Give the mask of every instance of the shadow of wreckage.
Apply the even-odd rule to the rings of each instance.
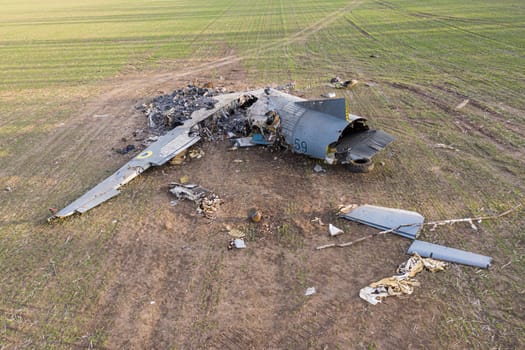
[[[344,164],[353,172],[366,172],[372,169],[371,157],[393,141],[393,137],[385,132],[369,129],[365,118],[347,113],[345,98],[322,100],[307,100],[272,89],[268,88],[245,92],[219,95],[212,97],[217,101],[212,109],[199,109],[192,113],[190,118],[168,132],[109,177],[63,209],[54,214],[49,220],[66,217],[78,213],[83,213],[119,194],[119,188],[152,166],[161,166],[202,139],[202,131],[206,124],[212,123],[235,109],[245,109],[245,119],[257,133],[250,138],[244,138],[244,143],[238,142],[240,146],[249,146],[259,144],[276,144],[290,148],[297,153],[324,160],[327,164]]]

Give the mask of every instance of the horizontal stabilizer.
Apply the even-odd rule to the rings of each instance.
[[[373,227],[383,231],[388,230],[393,230],[392,232],[407,238],[415,239],[424,221],[424,217],[416,212],[399,209],[389,208],[370,205],[362,205],[341,216],[341,217]]]
[[[407,250],[407,254],[413,255],[412,254],[416,253],[423,257],[428,257],[439,260],[482,268],[489,268],[491,263],[491,258],[487,256],[465,251],[458,249],[452,248],[417,240],[415,240]]]

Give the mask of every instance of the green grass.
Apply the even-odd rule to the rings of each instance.
[[[197,66],[229,57],[246,75],[247,85],[282,84],[292,80],[311,98],[326,90],[326,82],[335,75],[367,82],[352,90],[336,92],[349,100],[351,112],[369,117],[372,125],[391,132],[397,140],[377,158],[386,164],[365,176],[349,176],[321,194],[328,208],[335,208],[342,196],[364,202],[375,197],[377,204],[418,210],[431,220],[500,211],[525,201],[523,150],[525,146],[525,69],[525,6],[521,0],[423,1],[410,0],[372,1],[316,0],[117,1],[9,1],[3,1],[0,13],[0,239],[0,347],[66,348],[105,344],[106,330],[93,325],[93,313],[113,270],[105,264],[112,240],[119,228],[112,223],[114,219],[140,225],[133,212],[156,213],[144,204],[154,191],[136,179],[134,190],[123,194],[119,203],[110,202],[83,217],[50,228],[43,223],[49,207],[65,203],[107,175],[105,171],[119,166],[88,132],[97,125],[73,118],[115,78],[141,71],[145,74]],[[512,348],[525,343],[523,287],[525,272],[523,241],[525,224],[522,212],[503,220],[484,224],[481,236],[470,235],[464,228],[445,230],[441,233],[423,232],[428,238],[457,247],[487,253],[495,258],[495,268],[482,275],[465,268],[451,271],[449,280],[438,276],[424,285],[442,284],[428,302],[442,306],[431,345],[437,348]],[[274,236],[279,249],[308,256],[310,234],[295,222],[303,213],[303,205],[292,198],[283,210]],[[247,227],[249,241],[259,245],[257,228]],[[452,144],[458,152],[433,148],[436,143]],[[124,135],[100,134],[111,144]],[[459,112],[453,108],[466,98],[472,101]],[[369,348],[381,348],[381,341],[368,339]],[[65,157],[65,148],[74,150],[75,157]],[[74,120],[67,133],[61,124]],[[59,143],[48,142],[60,136]],[[8,185],[13,192],[2,191]]]

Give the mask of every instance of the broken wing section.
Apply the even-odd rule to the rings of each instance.
[[[78,213],[83,213],[95,207],[120,193],[119,188],[126,184],[151,166],[159,166],[164,164],[174,157],[200,140],[198,132],[198,124],[206,119],[210,118],[222,109],[235,104],[238,99],[242,97],[245,93],[235,93],[231,94],[219,95],[214,98],[218,101],[212,110],[203,109],[195,111],[191,116],[191,119],[185,121],[183,125],[179,126],[162,136],[155,142],[109,177],[76,200],[49,218],[49,220],[56,218],[63,218]],[[256,91],[252,93],[261,93],[261,91]]]
[[[392,232],[401,236],[412,239],[416,238],[424,222],[424,217],[420,214],[416,212],[399,209],[382,207],[370,205],[361,205],[345,214],[341,214],[340,216],[346,219],[364,224],[378,229],[382,231],[389,230],[393,230]]]
[[[119,194],[119,188],[126,184],[151,166],[158,166],[165,163],[178,154],[191,146],[200,140],[199,135],[191,136],[185,133],[184,130],[176,130],[176,133],[170,133],[165,135],[109,177],[69,205],[55,214],[52,218],[60,218],[70,216],[76,212],[83,213]]]

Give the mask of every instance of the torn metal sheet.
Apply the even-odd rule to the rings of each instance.
[[[398,209],[369,205],[362,205],[351,210],[347,213],[340,214],[341,217],[383,230],[389,230],[393,229],[393,233],[397,234],[410,239],[415,239],[422,226],[425,218],[420,214],[416,212]]]
[[[208,192],[210,191],[197,185],[191,184],[188,185],[173,183],[169,191],[177,197],[177,199],[187,199],[196,202],[200,200],[205,197]]]
[[[416,253],[423,257],[428,257],[440,260],[471,266],[482,268],[489,268],[491,263],[491,258],[487,256],[465,251],[458,249],[452,248],[417,240],[415,240],[407,250],[407,254],[413,255],[412,254]]]
[[[217,101],[213,109],[203,109],[193,112],[190,119],[186,120],[182,125],[178,126],[162,136],[154,143],[118,170],[112,175],[79,198],[63,209],[54,214],[50,219],[67,217],[75,213],[83,213],[119,194],[119,188],[126,184],[151,166],[159,166],[164,164],[181,152],[198,142],[201,138],[196,129],[199,123],[211,117],[224,108],[236,103],[236,100],[242,97],[246,93],[233,93],[214,97]],[[262,89],[253,93],[262,93]]]
[[[250,147],[256,146],[258,144],[253,143],[251,137],[246,137],[242,138],[232,139],[233,142],[234,140],[234,146],[239,148]]]

